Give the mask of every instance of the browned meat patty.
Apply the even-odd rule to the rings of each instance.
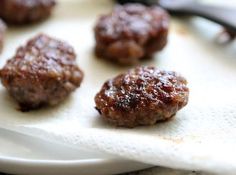
[[[46,18],[50,15],[52,10],[55,5],[55,0],[0,0],[0,17],[5,21],[9,23],[16,24],[20,24],[36,22]]]
[[[140,59],[152,57],[155,52],[163,49],[167,42],[168,29],[169,25],[169,17],[166,11],[157,6],[149,7],[144,6],[140,4],[127,4],[123,6],[118,6],[114,9],[112,13],[105,15],[101,16],[98,20],[95,27],[95,33],[96,43],[95,52],[98,57],[105,58],[113,61],[123,65],[129,65],[136,64]]]
[[[76,56],[72,47],[65,42],[55,39],[43,34],[40,34],[27,42],[26,46],[19,47],[14,57],[7,61],[6,65],[0,71],[1,80],[3,84],[9,92],[12,97],[18,102],[23,110],[31,110],[46,105],[56,105],[68,96],[73,91],[80,85],[84,75],[76,63]]]
[[[170,71],[162,71],[156,68],[152,67],[139,67],[129,70],[127,73],[121,74],[114,78],[109,80],[105,83],[100,91],[95,98],[96,108],[103,118],[114,125],[126,127],[133,127],[141,125],[152,125],[159,121],[163,121],[168,119],[172,117],[179,110],[186,105],[188,101],[189,91],[186,85],[187,83],[186,79],[174,72]]]
[[[6,27],[2,20],[0,18],[0,54],[1,52],[3,47],[4,37],[5,32],[6,28]]]

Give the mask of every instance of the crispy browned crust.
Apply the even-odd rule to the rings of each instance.
[[[141,125],[152,125],[159,121],[163,121],[168,119],[172,117],[176,112],[186,105],[188,101],[189,91],[186,85],[187,83],[186,79],[174,72],[170,71],[162,71],[156,68],[152,67],[139,67],[130,70],[126,73],[118,75],[114,78],[109,80],[103,85],[101,90],[97,94],[95,98],[96,108],[104,119],[113,124],[118,126],[129,127],[133,127]]]
[[[10,94],[20,105],[23,110],[28,110],[40,107],[46,105],[56,105],[64,99],[73,91],[78,87],[79,87],[83,78],[83,73],[77,65],[76,62],[76,56],[73,49],[70,45],[65,42],[54,39],[44,34],[40,34],[27,42],[26,46],[19,47],[15,55],[12,59],[8,60],[6,64],[0,72],[0,75],[2,83],[6,88]]]
[[[166,11],[157,6],[149,7],[144,6],[140,4],[127,4],[123,6],[118,6],[114,9],[112,13],[105,15],[101,16],[98,20],[95,27],[95,36],[96,40],[95,53],[98,57],[104,58],[121,64],[126,65],[136,64],[140,59],[149,57],[150,59],[154,53],[163,49],[167,42],[168,29],[169,25],[169,16]]]
[[[55,0],[1,0],[0,3],[0,17],[5,21],[8,23],[15,24],[23,24],[28,23],[37,22],[46,18],[50,15],[52,10],[55,5]]]

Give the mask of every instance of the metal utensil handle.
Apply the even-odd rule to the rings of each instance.
[[[190,2],[192,3],[186,3],[182,6],[177,7],[179,8],[168,9],[167,7],[167,10],[176,14],[186,14],[199,16],[215,22],[223,26],[228,30],[232,32],[236,33],[236,9],[235,9],[224,7],[210,5],[206,5],[198,3]]]

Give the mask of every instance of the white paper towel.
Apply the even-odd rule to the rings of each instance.
[[[94,41],[92,28],[97,15],[110,10],[112,5],[106,1],[63,1],[58,7],[53,17],[44,23],[29,27],[14,29],[10,29],[7,35],[6,47],[0,61],[1,66],[5,63],[6,59],[12,56],[16,47],[30,37],[39,32],[44,32],[67,41],[74,46],[78,55],[78,63],[85,73],[85,78],[81,87],[64,102],[58,106],[26,113],[20,112],[14,102],[6,93],[4,88],[0,87],[0,127],[9,127],[15,130],[54,141],[75,146],[82,146],[150,164],[176,168],[201,170],[225,174],[236,174],[236,91],[236,44],[224,45],[218,45],[214,38],[218,31],[219,27],[200,19],[189,19],[181,20],[173,19],[168,45],[164,51],[157,55],[155,59],[141,63],[145,65],[155,65],[162,69],[179,71],[189,80],[190,95],[189,104],[175,116],[172,120],[149,127],[139,127],[134,129],[116,128],[105,123],[94,108],[94,96],[105,80],[129,68],[121,68],[101,60],[94,58],[92,51],[94,45]]]

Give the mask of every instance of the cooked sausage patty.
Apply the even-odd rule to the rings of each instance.
[[[65,42],[55,39],[43,34],[40,34],[27,42],[26,46],[19,47],[14,57],[7,61],[6,65],[0,71],[1,81],[11,95],[20,105],[22,110],[31,110],[46,105],[56,105],[68,96],[73,91],[80,85],[84,75],[76,63],[76,55],[72,47]]]
[[[166,11],[157,6],[147,7],[143,5],[139,4],[127,4],[123,6],[118,6],[114,9],[112,13],[105,15],[101,16],[98,20],[95,27],[95,33],[96,43],[95,52],[97,56],[103,58],[108,59],[123,65],[129,65],[137,63],[140,59],[145,58],[151,57],[155,52],[163,49],[167,42],[168,29],[169,25],[169,17]]]
[[[36,22],[46,18],[50,15],[52,10],[55,5],[55,0],[0,0],[0,17],[4,20],[9,23],[16,24],[20,24]]]
[[[0,18],[0,54],[1,52],[3,47],[4,37],[5,32],[6,28],[6,27],[2,20]]]
[[[102,88],[97,94],[95,98],[96,108],[103,118],[114,125],[126,127],[133,127],[141,125],[152,125],[159,121],[163,121],[168,119],[172,117],[175,113],[186,105],[188,101],[189,91],[186,85],[187,83],[186,79],[175,72],[169,71],[162,71],[156,68],[152,67],[139,67],[129,70],[127,73],[121,74],[112,79],[108,80],[102,87]]]

